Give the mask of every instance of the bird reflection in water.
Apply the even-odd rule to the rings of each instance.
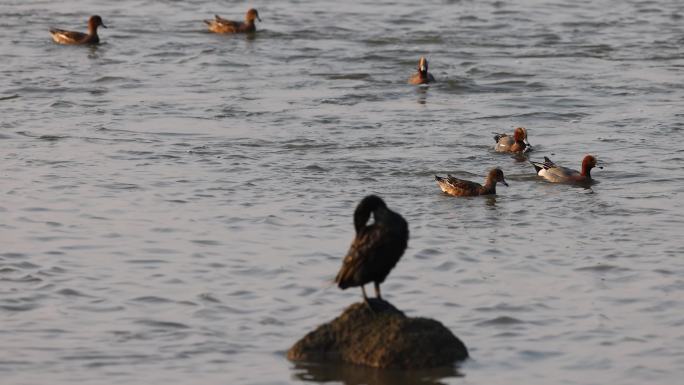
[[[416,87],[416,92],[418,96],[417,102],[420,104],[425,105],[427,100],[429,86],[420,86],[420,87]]]
[[[431,369],[406,371],[402,370],[379,369],[354,365],[311,363],[295,363],[293,369],[293,377],[299,381],[320,383],[337,382],[348,385],[444,385],[444,379],[463,376],[455,366],[451,366]]]
[[[98,53],[99,45],[90,45],[87,47],[89,52],[87,56],[90,59],[99,59],[100,57],[100,55]]]

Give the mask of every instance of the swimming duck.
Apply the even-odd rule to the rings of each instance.
[[[533,149],[527,140],[527,130],[523,127],[516,127],[512,136],[504,133],[502,134],[495,134],[494,138],[496,142],[495,151],[499,152],[522,153],[530,152]]]
[[[530,161],[534,167],[538,175],[551,182],[562,183],[588,184],[592,182],[590,171],[595,167],[602,169],[602,166],[597,166],[597,161],[595,157],[591,155],[586,155],[583,159],[581,168],[581,172],[557,165],[547,157],[544,157],[544,163]]]
[[[215,20],[203,20],[208,26],[209,31],[220,34],[239,33],[252,33],[256,31],[255,20],[261,21],[257,10],[252,8],[247,11],[244,22],[227,20],[222,18],[218,15],[215,15]]]
[[[408,224],[401,215],[389,209],[380,197],[373,195],[369,195],[362,199],[356,208],[354,214],[354,225],[356,234],[345,257],[341,268],[336,276],[335,281],[342,290],[347,288],[360,286],[365,302],[370,305],[363,285],[374,282],[376,298],[381,299],[380,286],[394,267],[403,254],[407,246],[409,235]],[[366,224],[372,212],[375,221],[370,225]]]
[[[97,32],[98,27],[108,28],[103,23],[102,18],[97,15],[92,15],[88,21],[88,34],[80,32],[63,30],[54,28],[49,30],[55,43],[72,45],[95,44],[99,44],[99,38]]]
[[[428,71],[428,63],[425,57],[420,57],[418,65],[418,72],[414,73],[409,79],[409,84],[415,84],[413,85],[422,84],[426,84],[435,81],[435,78]]]
[[[498,168],[495,168],[490,170],[484,184],[484,186],[474,182],[456,178],[450,175],[446,177],[434,176],[439,186],[444,193],[454,196],[475,196],[496,194],[496,186],[497,182],[500,182],[507,186],[502,170]]]

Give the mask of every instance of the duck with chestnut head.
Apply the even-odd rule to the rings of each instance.
[[[428,60],[424,57],[420,57],[418,65],[418,71],[412,75],[409,79],[409,84],[417,85],[420,84],[426,84],[431,82],[435,82],[435,78],[428,71]]]
[[[527,139],[527,130],[523,127],[517,127],[514,131],[513,135],[504,134],[495,134],[494,138],[496,142],[495,151],[499,152],[516,153],[521,154],[526,153],[532,150],[532,148]]]
[[[585,185],[591,184],[593,181],[591,174],[591,170],[596,167],[602,169],[603,167],[598,165],[598,162],[595,156],[591,155],[586,155],[583,159],[581,166],[581,171],[577,171],[569,168],[557,165],[547,157],[544,157],[544,162],[530,162],[534,167],[538,175],[542,177],[546,180],[555,183],[561,183]]]

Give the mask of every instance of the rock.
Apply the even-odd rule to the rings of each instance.
[[[409,318],[388,302],[371,298],[372,311],[365,303],[357,303],[350,306],[337,318],[318,327],[296,343],[288,351],[288,358],[293,361],[324,362],[337,363],[341,362],[369,366],[378,368],[417,369],[431,368],[449,365],[468,357],[467,349],[463,343],[438,321],[425,318]]]

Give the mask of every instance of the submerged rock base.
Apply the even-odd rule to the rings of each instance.
[[[438,321],[425,318],[410,318],[385,300],[370,299],[370,306],[362,302],[351,305],[339,316],[330,322],[324,324],[308,334],[289,349],[287,356],[290,360],[297,361],[344,363],[363,365],[379,368],[418,369],[431,368],[449,365],[468,357],[467,349],[463,343]]]

